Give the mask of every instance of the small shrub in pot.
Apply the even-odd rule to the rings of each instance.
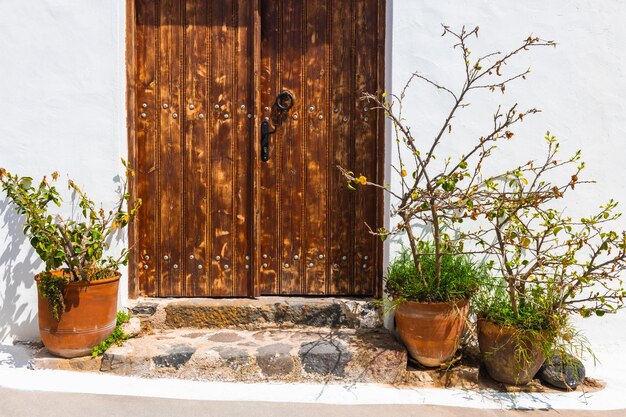
[[[4,169],[0,169],[0,184],[10,203],[23,218],[25,235],[46,267],[37,276],[39,326],[41,338],[48,350],[59,356],[72,357],[91,354],[91,348],[106,339],[115,328],[118,285],[120,276],[119,267],[126,264],[128,252],[125,248],[116,257],[106,254],[115,233],[125,227],[142,202],[138,201],[127,210],[128,195],[125,181],[120,185],[119,199],[115,207],[109,211],[97,206],[74,181],[68,180],[67,185],[74,198],[75,204],[72,216],[63,216],[60,209],[63,199],[54,184],[59,176],[56,172],[36,183],[32,178],[13,174]],[[128,176],[133,172],[124,163]]]
[[[621,276],[626,267],[626,232],[611,230],[611,226],[621,215],[616,212],[617,202],[611,200],[589,216],[575,219],[555,203],[566,197],[571,202],[575,187],[584,182],[580,178],[584,165],[580,158],[580,151],[568,158],[559,159],[559,144],[549,132],[545,138],[547,145],[546,157],[539,162],[532,161],[486,181],[486,191],[492,202],[483,206],[485,217],[490,224],[490,233],[483,236],[482,244],[496,266],[493,271],[496,278],[490,285],[483,287],[475,301],[478,315],[478,336],[484,362],[489,373],[496,380],[511,384],[525,384],[532,379],[546,357],[554,355],[564,358],[579,356],[585,351],[590,352],[589,344],[572,325],[572,316],[601,316],[622,309],[625,293]],[[559,182],[550,180],[569,169],[566,181]]]

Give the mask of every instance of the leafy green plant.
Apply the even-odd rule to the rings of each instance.
[[[13,206],[24,218],[24,233],[28,238],[31,245],[45,264],[45,273],[40,275],[39,289],[48,302],[56,319],[63,309],[63,303],[61,289],[63,282],[74,281],[88,281],[106,278],[117,272],[120,266],[127,264],[128,252],[124,248],[118,257],[107,256],[106,252],[114,233],[126,226],[141,204],[140,199],[130,209],[126,210],[129,197],[126,180],[121,184],[118,203],[114,209],[106,211],[101,207],[97,207],[74,181],[68,179],[67,186],[76,199],[76,214],[69,217],[62,216],[59,212],[63,199],[53,183],[58,180],[59,173],[53,172],[49,181],[46,176],[36,185],[31,177],[13,175],[5,169],[0,169],[0,185]],[[127,173],[126,178],[133,173],[123,160]],[[57,270],[56,274],[49,273]]]
[[[420,242],[420,252],[423,254],[417,267],[414,262],[409,248],[404,247],[390,263],[387,271],[386,284],[387,291],[396,302],[408,301],[441,302],[455,301],[468,298],[475,293],[478,289],[489,277],[489,269],[486,264],[474,262],[468,255],[459,255],[452,252],[446,253],[442,256],[441,261],[440,280],[435,280],[436,263],[433,243]]]
[[[484,218],[491,224],[488,233],[478,239],[486,252],[495,262],[495,281],[489,286],[485,286],[475,301],[477,311],[480,316],[499,324],[524,330],[541,332],[548,355],[552,352],[579,354],[583,351],[590,351],[586,341],[570,324],[571,314],[579,314],[584,317],[613,313],[624,307],[623,301],[626,294],[621,276],[626,268],[626,232],[607,229],[622,215],[616,211],[617,202],[611,200],[589,216],[577,219],[567,215],[566,211],[555,206],[556,201],[568,196],[579,184],[591,182],[579,179],[584,168],[580,151],[567,158],[559,159],[559,142],[548,132],[545,137],[547,144],[546,157],[539,163],[532,161],[485,181],[484,198],[491,201],[482,206]],[[565,181],[558,183],[549,179],[568,167],[572,169]]]
[[[129,337],[122,329],[123,324],[127,323],[131,318],[130,314],[124,311],[117,311],[116,326],[115,328],[109,337],[99,344],[93,347],[92,352],[92,357],[102,356],[114,343],[120,347],[125,339],[126,341]]]
[[[39,274],[38,289],[43,298],[47,300],[49,308],[52,313],[54,318],[58,320],[61,313],[65,310],[65,306],[61,282],[67,281],[55,276],[49,272],[43,272]]]
[[[485,133],[477,137],[466,136],[453,145],[459,150],[459,158],[439,154],[441,147],[453,130],[452,122],[471,103],[467,100],[477,91],[505,92],[508,85],[527,76],[530,70],[505,75],[508,64],[517,56],[537,46],[556,46],[554,42],[531,36],[523,40],[519,46],[506,53],[491,52],[473,59],[469,46],[472,38],[478,37],[479,27],[469,30],[464,27],[457,32],[444,25],[442,35],[451,37],[462,61],[463,74],[462,83],[457,87],[448,87],[418,72],[411,76],[399,95],[385,95],[365,94],[363,98],[371,108],[382,110],[394,128],[397,159],[391,166],[392,180],[390,184],[380,184],[362,175],[340,167],[350,189],[365,186],[377,187],[390,195],[392,203],[390,213],[396,224],[390,229],[368,225],[370,233],[384,240],[390,236],[402,234],[406,235],[415,272],[425,265],[423,257],[433,261],[429,275],[419,273],[415,278],[422,280],[421,288],[434,292],[430,294],[420,293],[426,299],[448,298],[437,287],[446,286],[444,264],[452,255],[465,253],[466,234],[454,233],[455,227],[467,220],[476,220],[482,203],[479,184],[484,160],[490,156],[497,142],[514,137],[513,129],[527,117],[537,112],[535,108],[520,110],[514,105],[506,109],[498,106]],[[412,130],[403,113],[403,101],[408,90],[414,80],[422,81],[450,98],[450,107],[444,112],[441,124],[432,138],[423,137],[420,130]],[[424,242],[432,242],[432,253],[421,251]]]

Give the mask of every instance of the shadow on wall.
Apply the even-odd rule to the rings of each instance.
[[[5,343],[12,340],[27,341],[38,339],[37,306],[37,293],[34,276],[43,270],[45,266],[23,233],[24,218],[13,209],[0,190],[0,343]],[[107,242],[110,246],[112,254],[118,253],[122,248],[127,246],[126,234],[121,229],[110,236]],[[67,200],[67,216],[76,219],[79,215],[77,195],[73,192]],[[117,186],[116,194],[122,193],[122,178],[117,174],[112,180]],[[120,288],[118,303],[124,303],[125,292]]]
[[[0,235],[4,240],[0,242],[0,304],[0,342],[14,338],[20,340],[32,339],[37,336],[36,293],[34,275],[43,268],[43,264],[23,234],[23,219],[17,212],[10,207],[5,199],[0,199]]]

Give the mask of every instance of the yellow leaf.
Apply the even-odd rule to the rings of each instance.
[[[407,172],[404,168],[402,171],[401,169],[401,175],[402,177],[406,177],[407,176]]]
[[[528,185],[528,180],[526,178],[522,177],[520,179],[521,183],[522,182],[526,185]]]
[[[357,182],[361,184],[362,185],[366,185],[367,183],[367,178],[364,176],[362,175],[357,178]]]

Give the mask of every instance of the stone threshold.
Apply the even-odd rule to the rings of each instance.
[[[141,319],[145,331],[170,328],[226,328],[252,330],[268,328],[325,328],[373,329],[383,327],[383,312],[381,306],[371,301],[360,299],[326,297],[322,298],[296,297],[260,297],[255,299],[242,299],[170,298],[166,299],[154,298],[141,298],[131,301],[129,307],[131,313]]]
[[[30,362],[33,369],[58,369],[101,372],[122,375],[149,378],[175,378],[210,381],[241,382],[258,382],[275,381],[279,382],[370,383],[394,384],[401,380],[406,370],[407,359],[406,350],[388,331],[381,329],[356,330],[352,329],[267,329],[263,330],[185,329],[167,329],[128,340],[121,346],[113,346],[100,358],[88,358],[64,359],[52,357],[45,353],[40,354]]]
[[[103,357],[67,359],[54,357],[43,348],[30,362],[30,368],[98,372],[149,378],[169,378],[246,383],[265,382],[334,383],[344,384],[367,383],[389,384],[402,388],[456,388],[466,390],[497,392],[532,392],[555,393],[562,392],[543,385],[538,379],[523,387],[508,386],[491,380],[479,367],[477,346],[466,346],[463,358],[447,369],[425,369],[407,359],[406,350],[393,334],[383,327],[382,309],[379,305],[366,300],[339,298],[261,297],[257,299],[156,299],[144,298],[133,300],[128,309],[141,322],[136,324],[138,336],[108,350]],[[603,382],[588,378],[579,390],[592,392],[604,388]]]
[[[30,369],[41,369],[95,372],[147,378],[173,378],[195,380],[246,383],[268,382],[337,384],[374,383],[390,385],[403,389],[430,388],[450,388],[487,393],[499,392],[558,393],[564,392],[544,385],[538,378],[524,387],[510,386],[493,381],[479,366],[472,352],[467,352],[464,358],[448,369],[425,369],[407,359],[406,349],[385,329],[266,329],[257,331],[228,329],[163,329],[126,341],[123,345],[110,348],[102,357],[65,359],[52,356],[43,348],[29,363]],[[577,391],[587,393],[598,391],[604,388],[604,382],[587,377]]]

